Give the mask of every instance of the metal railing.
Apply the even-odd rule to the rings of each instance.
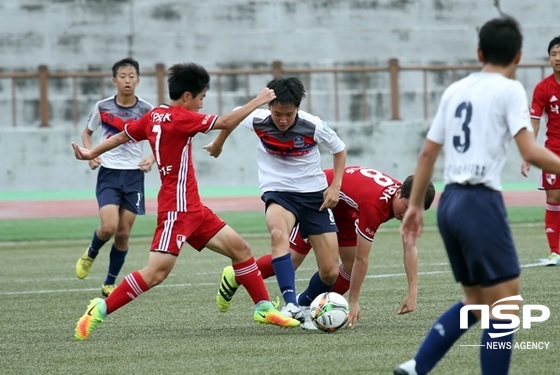
[[[303,81],[307,91],[307,98],[302,109],[313,112],[314,107],[328,108],[329,114],[318,113],[321,117],[333,121],[357,121],[417,119],[427,120],[434,114],[441,92],[452,82],[480,68],[480,64],[450,65],[418,65],[400,66],[398,59],[390,59],[386,66],[352,66],[321,68],[289,68],[277,60],[269,67],[258,69],[235,69],[209,70],[211,77],[211,89],[205,101],[212,100],[211,109],[219,114],[229,112],[235,103],[239,104],[249,99],[275,75],[296,75]],[[11,117],[4,121],[14,127],[19,126],[20,108],[23,96],[32,102],[32,114],[28,116],[42,128],[51,125],[54,100],[49,95],[58,86],[59,99],[68,102],[62,118],[76,126],[90,108],[83,103],[106,97],[107,84],[112,78],[110,72],[51,72],[46,65],[40,65],[36,72],[0,72],[0,98]],[[516,76],[524,85],[530,95],[535,84],[542,79],[550,68],[547,61],[537,63],[525,63],[518,66]],[[142,71],[142,80],[147,77],[155,82],[149,86],[153,91],[153,101],[160,103],[167,102],[166,66],[159,62],[152,70]],[[403,105],[409,115],[403,117]],[[61,84],[68,79],[70,84]],[[30,80],[31,84],[21,83]]]

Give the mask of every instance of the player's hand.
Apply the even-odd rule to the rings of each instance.
[[[400,315],[408,313],[415,311],[416,307],[416,297],[412,296],[407,295],[407,296],[404,301],[398,312],[399,316]]]
[[[357,326],[358,320],[360,319],[361,315],[361,310],[359,305],[356,301],[355,303],[349,303],[350,309],[350,311],[348,316],[348,320],[346,324],[346,327],[353,329]]]
[[[88,161],[88,164],[91,170],[94,170],[98,168],[101,164],[101,159],[99,157]]]
[[[270,103],[270,102],[276,98],[276,94],[275,93],[272,89],[265,87],[257,94],[256,100],[258,100],[261,104],[262,105]]]
[[[155,159],[151,156],[142,160],[138,165],[140,170],[146,173],[150,171],[151,171],[152,167],[153,164]]]
[[[521,173],[524,177],[528,177],[528,173],[530,169],[531,165],[531,164],[525,161],[524,160],[521,166]]]
[[[72,142],[72,146],[76,159],[81,160],[89,160],[94,159],[92,158],[90,150],[80,147],[76,142]]]
[[[323,203],[320,208],[320,212],[321,211],[326,208],[334,208],[337,204],[339,200],[339,189],[336,188],[332,186],[330,186],[324,191],[323,195],[323,199],[324,199]]]
[[[421,208],[412,206],[407,208],[407,209],[402,221],[401,228],[401,233],[405,246],[416,246],[417,240],[421,235],[424,224],[423,212]]]
[[[212,142],[203,147],[203,149],[205,149],[209,154],[211,156],[215,158],[218,158],[222,151],[222,147],[220,147],[213,142]]]

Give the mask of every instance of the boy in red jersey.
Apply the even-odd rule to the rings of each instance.
[[[259,322],[289,327],[299,326],[301,322],[284,316],[274,308],[249,246],[243,238],[201,202],[191,156],[192,140],[197,133],[206,133],[211,130],[232,129],[254,110],[276,98],[274,91],[267,88],[263,89],[254,99],[229,114],[222,116],[197,113],[203,106],[203,101],[209,86],[209,75],[203,67],[193,63],[173,65],[169,70],[168,83],[171,105],[161,105],[135,121],[126,125],[124,131],[108,139],[91,150],[80,148],[76,143],[72,144],[76,158],[83,160],[94,159],[104,152],[131,140],[148,140],[155,156],[162,184],[158,196],[158,218],[147,265],[142,269],[129,274],[106,299],[96,298],[91,301],[86,312],[78,322],[75,333],[77,339],[84,340],[107,315],[130,302],[143,293],[164,281],[173,268],[182,246],[186,242],[199,251],[205,247],[232,259],[236,282],[245,287],[256,305],[254,319]]]
[[[370,168],[352,166],[345,168],[337,206],[333,208],[333,214],[339,230],[337,234],[340,257],[342,261],[339,270],[339,275],[331,290],[342,295],[349,291],[350,312],[348,326],[354,329],[362,313],[358,302],[361,288],[367,272],[369,255],[374,237],[380,225],[394,218],[401,221],[407,208],[414,176],[407,177],[403,183],[380,171]],[[403,259],[408,282],[408,292],[398,314],[404,314],[415,310],[417,297],[418,262],[416,246],[407,246],[403,246]],[[296,227],[290,237],[291,257],[295,270],[299,267],[309,252],[312,246],[306,239],[304,240]],[[265,255],[256,260],[264,279],[275,275],[270,255]],[[435,196],[435,189],[431,183],[425,198],[425,209],[430,208]],[[302,306],[309,306],[314,296],[307,296],[307,290],[299,294],[298,303]],[[333,170],[328,168],[325,172],[329,184],[333,176]],[[307,321],[301,327],[305,329],[314,329],[314,325]]]
[[[548,47],[549,62],[554,72],[537,84],[534,90],[530,113],[532,126],[536,137],[539,131],[541,118],[546,119],[546,140],[544,146],[560,156],[560,35],[551,40]],[[555,266],[560,265],[560,180],[555,173],[543,170],[541,176],[539,189],[546,191],[545,231],[550,249],[550,254],[542,263],[547,266]],[[526,178],[530,167],[530,163],[524,162],[522,166],[522,173]]]

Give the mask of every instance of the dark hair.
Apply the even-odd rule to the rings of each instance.
[[[560,45],[560,36],[555,36],[550,42],[547,50],[549,56],[550,54],[550,52],[552,48],[556,45]]]
[[[186,92],[190,92],[195,97],[199,95],[204,89],[209,89],[210,77],[205,68],[195,63],[184,63],[180,64],[175,64],[168,69],[168,87],[169,95],[171,100],[177,100]]]
[[[137,75],[140,76],[139,63],[134,59],[129,57],[120,60],[113,64],[112,69],[112,74],[114,78],[117,76],[117,73],[120,67],[131,66],[135,68],[136,72]]]
[[[479,47],[483,56],[483,62],[502,66],[506,66],[513,62],[518,53],[521,51],[523,38],[519,24],[513,17],[505,16],[506,17],[496,18],[486,22],[480,30],[479,35]]]
[[[305,89],[301,81],[295,77],[276,77],[266,85],[275,92],[276,98],[268,104],[272,105],[277,102],[284,105],[291,104],[299,108],[301,102],[306,95]]]
[[[401,187],[401,198],[409,199],[412,190],[413,180],[415,176],[411,175],[406,178]],[[431,206],[435,198],[435,187],[431,181],[428,186],[424,200],[424,210],[428,210]]]

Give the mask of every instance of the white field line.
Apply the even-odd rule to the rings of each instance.
[[[72,288],[54,289],[34,290],[11,292],[0,292],[0,296],[34,295],[50,294],[75,292],[94,291],[100,291],[100,286],[95,288]],[[189,283],[169,284],[164,283],[156,287],[158,288],[171,288],[197,286],[218,286],[217,282],[209,283]],[[399,277],[406,277],[406,273],[387,273],[389,274],[369,275],[366,276],[367,279],[377,279]],[[452,272],[448,269],[446,270],[419,272],[419,276],[449,274]],[[530,264],[522,265],[521,268],[529,268],[543,265],[539,263]],[[56,281],[77,280],[74,278],[66,278],[64,279],[56,279]],[[433,264],[424,264],[427,265],[442,265],[447,263],[435,263]],[[274,279],[266,280],[267,283],[274,282]],[[300,278],[296,281],[306,281],[309,279],[302,279]],[[39,280],[29,280],[29,282],[36,282]],[[218,274],[215,272],[205,274]],[[49,279],[48,281],[55,281],[55,279]],[[196,273],[200,275],[205,273]],[[172,273],[169,277],[173,277]]]

